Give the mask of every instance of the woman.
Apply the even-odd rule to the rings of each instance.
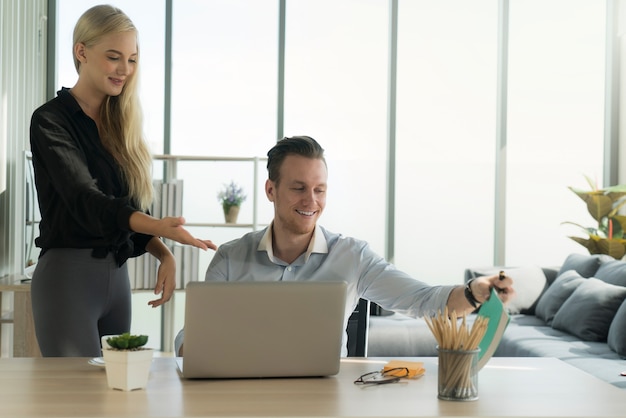
[[[32,281],[32,305],[37,338],[43,356],[100,356],[100,336],[129,332],[131,316],[131,297],[126,260],[147,251],[160,261],[155,292],[161,297],[148,303],[156,308],[169,300],[175,288],[175,258],[159,237],[167,238],[204,249],[217,249],[213,242],[196,239],[183,227],[184,219],[171,217],[156,219],[146,213],[152,200],[151,157],[143,137],[141,113],[137,92],[139,52],[136,27],[120,9],[101,4],[88,10],[79,19],[74,30],[73,53],[79,81],[70,89],[63,88],[58,95],[35,111],[31,123],[31,146],[41,215],[40,235],[36,242],[42,250]]]

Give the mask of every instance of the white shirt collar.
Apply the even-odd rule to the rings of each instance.
[[[320,227],[316,224],[313,236],[304,255],[304,262],[306,263],[312,253],[328,253],[328,247],[326,238]],[[272,240],[273,236],[272,232],[273,228],[273,221],[267,228],[257,248],[258,251],[266,251],[270,260],[275,263],[279,260],[275,257],[273,253]]]

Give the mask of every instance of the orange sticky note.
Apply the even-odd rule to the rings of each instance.
[[[383,371],[387,371],[396,368],[407,368],[409,372],[407,377],[412,378],[416,378],[421,376],[426,372],[423,366],[423,362],[419,362],[402,360],[391,360],[383,367]],[[394,372],[391,373],[393,376]]]

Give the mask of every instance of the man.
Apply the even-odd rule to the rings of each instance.
[[[386,309],[417,317],[434,314],[447,306],[450,312],[454,310],[460,315],[474,310],[490,296],[491,287],[497,287],[504,303],[513,295],[512,278],[506,277],[500,280],[498,276],[476,278],[465,286],[431,286],[412,278],[373,252],[366,242],[331,232],[316,224],[326,205],[327,169],[323,148],[307,135],[281,139],[268,153],[268,179],[265,185],[266,196],[274,205],[274,218],[270,226],[263,230],[252,232],[219,247],[206,273],[206,281],[291,281],[304,280],[327,281],[347,281],[348,287],[345,323],[361,298],[375,302]],[[181,355],[184,333],[182,329],[175,341],[177,355]],[[343,354],[347,353],[345,334]]]

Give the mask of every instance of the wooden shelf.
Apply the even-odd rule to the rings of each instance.
[[[254,224],[248,223],[195,223],[189,222],[185,223],[185,227],[213,227],[236,228],[244,228],[253,229],[259,226]]]
[[[178,178],[178,167],[179,163],[184,161],[205,162],[242,162],[249,163],[250,175],[254,186],[251,197],[252,203],[252,223],[203,222],[186,222],[185,227],[231,228],[255,231],[262,227],[268,226],[267,224],[259,225],[258,220],[258,210],[259,190],[256,186],[259,182],[258,176],[259,170],[259,164],[263,163],[267,161],[267,157],[230,157],[208,156],[167,155],[157,155],[153,156],[155,161],[162,161],[164,165],[164,175],[160,180],[164,182],[172,181]],[[173,352],[173,341],[177,330],[174,329],[174,317],[175,313],[173,300],[163,305],[162,326],[162,333],[161,337],[163,342],[162,350],[168,352]],[[153,290],[143,288],[141,289],[133,289],[133,292],[145,292]],[[218,218],[212,218],[216,220],[223,220],[223,216]],[[183,291],[185,290],[177,287],[176,291]],[[204,278],[204,273],[200,275]]]
[[[30,280],[22,281],[26,277],[22,275],[8,275],[0,278],[0,298],[2,292],[13,292],[13,311],[0,309],[1,315],[0,320],[0,324],[13,324],[13,357],[37,357],[41,356],[35,335],[31,303],[31,297],[30,293],[31,287]]]
[[[14,322],[13,313],[13,311],[5,310],[0,315],[0,324],[10,324]]]

